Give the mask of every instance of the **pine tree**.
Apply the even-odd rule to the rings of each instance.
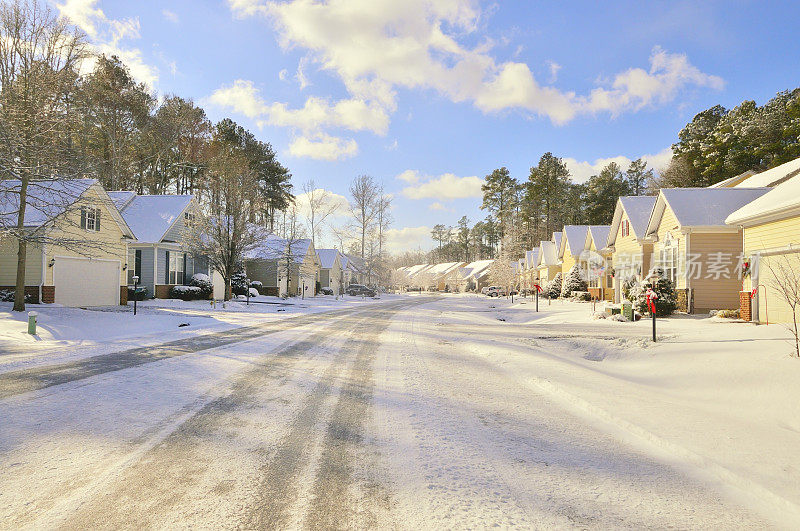
[[[569,298],[573,292],[585,292],[588,290],[588,286],[584,278],[583,272],[577,263],[566,273],[562,289],[560,294],[562,298]]]
[[[629,292],[629,296],[633,303],[635,309],[641,314],[649,313],[647,301],[647,292],[649,288],[656,293],[657,299],[655,299],[656,311],[657,316],[666,316],[672,314],[677,307],[677,298],[672,282],[662,276],[656,281],[655,286],[650,280],[644,280],[636,284]],[[663,270],[657,270],[655,271],[663,274]]]
[[[543,294],[546,298],[551,299],[555,299],[559,297],[561,293],[562,285],[562,279],[563,277],[561,272],[558,272],[544,287]]]

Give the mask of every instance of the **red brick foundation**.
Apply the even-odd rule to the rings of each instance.
[[[741,291],[739,295],[740,309],[740,319],[747,321],[751,321],[752,317],[751,310],[751,296],[750,292],[746,291]]]
[[[169,294],[170,290],[174,285],[155,285],[155,292],[154,297],[157,298],[166,299],[170,298]]]
[[[32,299],[34,303],[39,304],[39,285],[33,286],[25,286],[25,293]],[[10,290],[15,291],[15,286],[0,286],[0,290]],[[54,300],[46,300],[46,296],[42,297],[45,298],[44,302],[52,303]],[[45,290],[49,286],[44,286]],[[50,289],[51,288],[55,289],[51,285]]]
[[[128,301],[128,287],[126,286],[120,286],[120,305],[127,305]]]

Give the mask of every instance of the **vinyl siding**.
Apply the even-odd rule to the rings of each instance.
[[[686,235],[682,233],[680,225],[670,207],[665,207],[664,213],[657,231],[658,241],[652,246],[652,254],[657,257],[662,249],[668,232],[677,241],[679,262],[676,277],[676,289],[683,289],[687,288],[686,269],[687,265],[686,260]],[[701,247],[696,251],[693,247],[690,252],[700,252],[703,248]],[[693,233],[691,237],[693,239],[695,235]],[[737,302],[738,300],[738,290],[737,292]]]
[[[167,232],[162,239],[162,241],[182,243],[185,229],[185,224],[184,213],[182,212],[171,228]]]
[[[17,261],[18,243],[16,239],[10,238],[0,239],[0,286],[14,286],[16,282]],[[32,244],[28,244],[26,252],[26,268],[25,283],[29,286],[40,284],[42,265],[40,248]]]
[[[800,216],[790,218],[751,227],[744,228],[744,251],[747,256],[753,255],[756,251],[785,247],[789,245],[800,245]]]
[[[797,271],[800,266],[800,251],[791,253],[761,257],[758,296],[756,300],[758,307],[758,320],[762,323],[793,323],[792,309],[785,299],[778,294],[778,287],[774,283],[775,274],[779,275],[780,267],[789,267]],[[800,315],[797,315],[798,321],[800,321]]]
[[[154,264],[153,260],[155,249],[151,246],[137,246],[133,243],[129,249],[137,249],[141,250],[141,265],[138,274],[140,278],[139,284],[147,288],[148,290],[148,297],[154,296],[155,292],[155,285],[153,273],[154,271]]]
[[[248,260],[245,264],[247,274],[251,281],[260,281],[264,287],[277,287],[277,260]]]

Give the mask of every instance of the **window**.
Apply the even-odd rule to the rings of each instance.
[[[189,212],[185,212],[184,215],[185,223],[187,226],[191,224],[194,220],[195,218],[194,214]]]
[[[623,237],[627,237],[630,233],[630,227],[629,220],[623,220],[622,223],[622,235]]]
[[[100,231],[100,209],[91,207],[81,207],[81,228],[90,231]]]
[[[606,271],[605,269],[606,277],[606,289],[614,289],[614,278],[611,274],[613,267],[612,258],[608,257],[606,261]]]
[[[664,271],[664,277],[672,282],[674,287],[676,283],[678,264],[678,240],[673,238],[670,233],[667,233],[664,241],[664,245],[659,254],[659,265]]]
[[[141,266],[141,250],[136,250],[130,249],[128,255],[127,270],[128,276],[127,274],[128,284],[134,285],[133,276],[140,276],[139,282],[141,283],[142,279],[140,274]]]
[[[185,253],[170,252],[168,253],[169,259],[168,284],[181,285],[184,283],[185,260]]]

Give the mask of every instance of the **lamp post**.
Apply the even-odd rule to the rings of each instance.
[[[646,296],[647,305],[652,317],[652,338],[653,342],[657,342],[656,327],[656,316],[657,312],[656,303],[658,296],[652,287],[647,289]],[[657,272],[651,272],[646,279],[650,281],[651,286],[655,286],[660,276]]]
[[[137,313],[137,305],[138,293],[137,286],[138,288],[139,276],[135,274],[132,278],[134,283],[134,295],[133,293],[134,299],[134,315],[138,314]]]
[[[250,306],[249,305],[250,291],[250,285],[251,281],[248,277],[246,280],[247,289],[246,296],[247,294],[246,301],[247,299],[246,305]]]

